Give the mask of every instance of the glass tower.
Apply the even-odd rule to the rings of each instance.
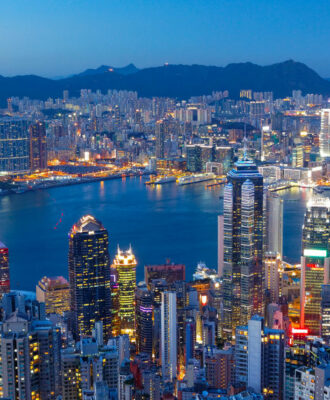
[[[246,324],[253,314],[263,315],[263,190],[263,177],[258,171],[256,165],[245,158],[235,163],[235,167],[227,175],[228,182],[224,190],[223,223],[224,242],[223,269],[223,303],[224,307],[222,329],[222,336],[230,339],[235,332],[235,327],[241,324]]]
[[[110,271],[108,247],[108,232],[99,221],[90,215],[86,215],[79,220],[72,228],[69,234],[69,274],[71,301],[71,310],[74,315],[73,333],[76,340],[81,336],[91,336],[96,321],[103,321],[103,332],[105,340],[110,336],[111,303],[110,280]]]
[[[324,198],[315,198],[308,203],[304,219],[302,242],[301,283],[300,316],[300,321],[301,327],[308,329],[310,334],[320,336],[321,332],[321,300],[322,284],[329,284],[329,263],[330,241],[330,199]]]

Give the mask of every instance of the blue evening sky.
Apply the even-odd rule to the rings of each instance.
[[[122,66],[132,62],[138,67],[156,66],[166,62],[190,64],[194,63],[223,66],[231,62],[250,61],[264,65],[291,59],[306,63],[324,77],[330,77],[330,0],[107,0],[0,0],[0,74],[7,75],[34,73],[46,76],[57,76],[79,72],[89,67],[96,67],[102,64]]]

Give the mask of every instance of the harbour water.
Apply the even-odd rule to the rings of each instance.
[[[90,213],[103,222],[109,233],[110,255],[113,259],[118,243],[122,249],[131,245],[138,261],[137,278],[142,281],[145,264],[163,263],[168,258],[175,262],[185,263],[187,268],[187,279],[191,276],[198,262],[203,261],[210,267],[217,267],[217,218],[221,205],[219,197],[222,189],[217,186],[207,189],[205,183],[181,186],[171,183],[164,185],[146,186],[142,177],[128,178],[29,192],[20,195],[0,196],[0,239],[9,247],[10,257],[11,288],[25,290],[33,290],[39,279],[44,276],[67,275],[68,232],[72,225],[83,215]],[[287,260],[293,262],[299,262],[301,248],[301,229],[306,203],[312,194],[309,189],[301,190],[297,188],[281,192],[284,199],[284,254]]]

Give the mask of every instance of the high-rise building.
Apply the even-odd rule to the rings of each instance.
[[[155,151],[156,158],[164,158],[165,156],[165,149],[166,129],[166,125],[164,121],[160,120],[161,121],[157,121],[155,130],[156,140],[156,153]]]
[[[161,356],[162,372],[163,382],[172,381],[176,378],[177,372],[177,331],[176,292],[170,291],[166,291],[161,294],[162,301],[161,304]]]
[[[48,277],[44,276],[38,283],[36,287],[36,297],[39,302],[45,303],[45,312],[48,314],[53,314],[53,313],[61,315],[65,312],[70,310],[70,289],[68,281],[62,276],[52,277]]]
[[[34,171],[35,170],[42,170],[47,168],[47,158],[46,135],[46,131],[44,122],[37,121],[33,124],[29,126],[29,140],[30,162],[30,170]]]
[[[108,233],[101,223],[90,215],[86,215],[79,220],[72,228],[69,234],[69,273],[71,310],[74,315],[73,333],[76,340],[81,336],[91,336],[96,321],[102,321],[105,341],[110,335],[111,302],[110,283],[110,271],[108,245]]]
[[[30,322],[27,315],[21,312],[16,311],[7,318],[3,323],[1,327],[0,340],[1,345],[0,350],[1,386],[1,397],[13,399],[34,400],[42,399],[55,400],[60,393],[60,330],[52,325],[49,321],[45,321],[34,320]]]
[[[280,294],[280,278],[281,258],[278,253],[266,252],[264,258],[265,280],[265,288],[269,293],[271,303],[278,303],[279,298]]]
[[[266,251],[271,252],[278,254],[283,258],[283,199],[279,196],[271,192],[267,192],[266,209],[266,233],[265,237],[266,243],[265,242]]]
[[[121,334],[128,334],[131,340],[134,340],[135,336],[135,308],[134,301],[135,303],[136,270],[137,262],[130,246],[130,248],[126,251],[121,251],[119,247],[113,263],[114,268],[116,268],[118,274],[119,294],[119,314]]]
[[[322,158],[330,157],[330,109],[323,109],[321,112],[321,127],[319,139],[320,150],[320,154]]]
[[[284,331],[275,329],[270,329],[265,327],[263,318],[255,314],[249,322],[247,326],[239,326],[236,330],[235,358],[236,378],[236,383],[249,387],[254,389],[256,393],[262,393],[267,399],[278,400],[283,399],[283,390],[284,362],[283,364],[285,338]]]
[[[224,252],[223,275],[223,336],[229,338],[235,333],[235,327],[242,323],[246,323],[255,314],[263,314],[263,213],[263,177],[258,171],[256,165],[245,158],[235,163],[235,168],[228,173],[228,182],[225,187],[223,212],[224,218]]]
[[[149,291],[145,282],[140,282],[137,287],[135,295],[136,321],[136,347],[138,353],[144,353],[152,355],[153,331],[153,300],[151,292]]]
[[[118,273],[117,269],[112,265],[110,270],[110,274],[111,296],[111,332],[113,337],[119,336],[120,334],[120,328],[119,305],[119,292]]]
[[[302,247],[303,254],[301,260],[300,318],[301,327],[308,329],[311,335],[321,336],[321,299],[322,284],[329,284],[330,226],[329,222],[330,218],[330,200],[326,198],[315,198],[308,203],[305,215],[303,228]]]
[[[29,140],[28,121],[18,118],[5,117],[0,119],[0,173],[7,173],[24,172],[29,170]]]
[[[9,266],[9,252],[7,247],[1,242],[0,243],[0,298],[2,297],[4,293],[9,293],[10,289],[10,285]]]
[[[321,300],[321,334],[322,338],[326,341],[326,343],[330,344],[330,284],[325,284],[327,285],[322,285]]]
[[[227,348],[220,350],[212,346],[205,356],[206,379],[210,387],[211,388],[228,390],[229,385],[233,383],[233,378],[232,374],[233,368],[234,357],[232,348]]]

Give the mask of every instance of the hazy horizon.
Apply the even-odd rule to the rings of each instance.
[[[230,0],[164,0],[156,5],[151,0],[132,0],[124,6],[120,0],[96,0],[92,3],[87,0],[15,0],[15,2],[2,2],[0,17],[0,34],[5,40],[0,41],[0,75],[7,76],[34,74],[47,77],[66,76],[103,65],[123,66],[132,62],[139,68],[162,65],[167,62],[171,64],[195,64],[223,66],[232,63],[249,61],[263,66],[291,59],[307,64],[323,77],[330,77],[330,53],[326,51],[330,38],[330,9],[328,0],[313,1],[309,0]]]

